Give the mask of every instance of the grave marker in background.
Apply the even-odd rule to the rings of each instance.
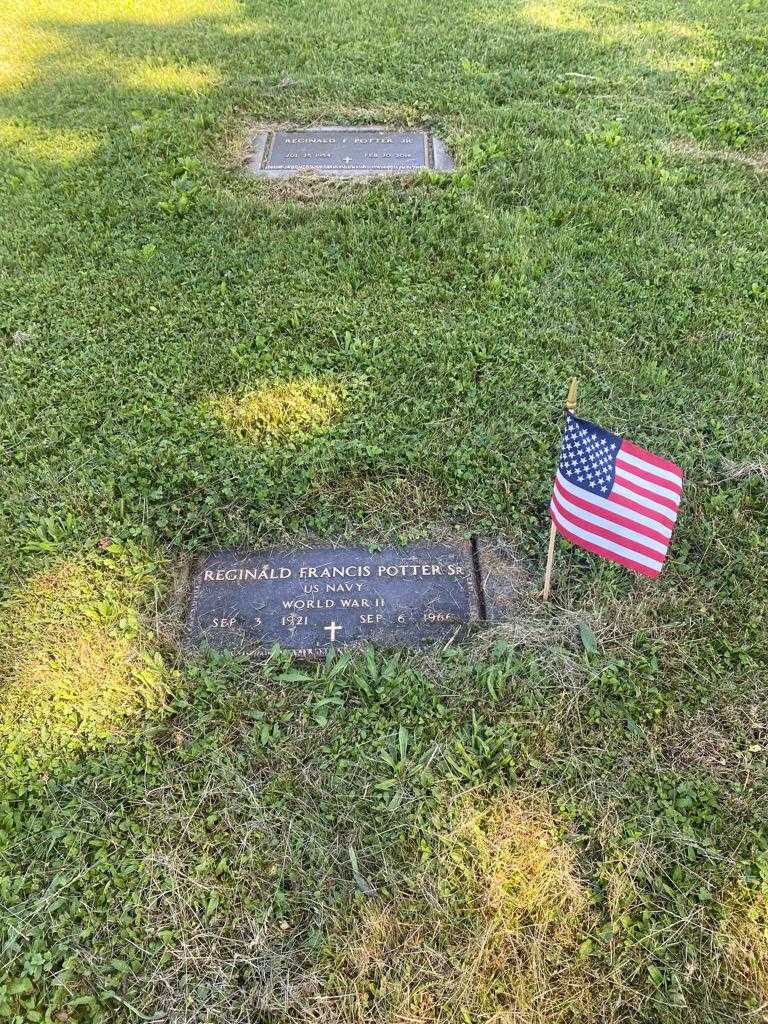
[[[251,139],[251,153],[246,164],[247,170],[256,176],[278,178],[307,173],[336,177],[370,176],[413,173],[422,170],[453,170],[454,164],[443,142],[426,131],[388,130],[377,126],[357,127],[324,126],[319,128],[266,130],[255,133]]]

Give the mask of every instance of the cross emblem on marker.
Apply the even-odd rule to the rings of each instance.
[[[344,158],[344,162],[346,163],[350,163],[352,158],[348,156]]]
[[[343,627],[338,625],[333,621],[327,626],[323,627],[325,631],[330,631],[330,642],[332,643],[335,641],[337,632],[343,631]]]

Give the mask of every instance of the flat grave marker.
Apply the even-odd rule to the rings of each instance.
[[[311,129],[279,129],[258,131],[251,138],[251,153],[245,166],[251,174],[261,177],[281,178],[306,173],[335,177],[355,177],[413,173],[422,170],[453,170],[454,164],[443,142],[429,132],[392,130],[376,126],[354,127],[325,126]]]
[[[363,547],[279,549],[253,553],[226,551],[207,557],[194,579],[186,639],[188,646],[199,646],[266,657],[276,643],[303,658],[322,658],[332,644],[335,649],[354,649],[374,644],[387,647],[419,647],[467,636],[471,624],[481,619],[482,602],[470,543],[419,543],[403,548],[387,548],[373,553]]]

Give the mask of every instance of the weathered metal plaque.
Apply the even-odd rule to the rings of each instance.
[[[255,132],[251,140],[251,155],[247,162],[247,169],[258,176],[287,177],[302,173],[311,173],[326,176],[357,176],[412,173],[424,169],[452,170],[454,164],[443,142],[427,132],[394,130],[378,127],[330,127]]]
[[[215,649],[266,656],[276,643],[304,658],[323,657],[332,644],[335,649],[358,648],[373,644],[390,647],[416,647],[466,636],[470,624],[478,619],[480,606],[470,544],[419,543],[405,548],[389,548],[373,553],[360,547],[288,550],[274,549],[258,553],[221,552],[205,560],[194,581],[187,637],[189,645],[207,645]]]

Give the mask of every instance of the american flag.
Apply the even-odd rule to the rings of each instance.
[[[682,493],[683,472],[676,464],[653,454],[625,439],[569,412],[566,425],[550,509],[552,519],[559,533],[575,544],[650,577],[658,577],[666,557]]]

